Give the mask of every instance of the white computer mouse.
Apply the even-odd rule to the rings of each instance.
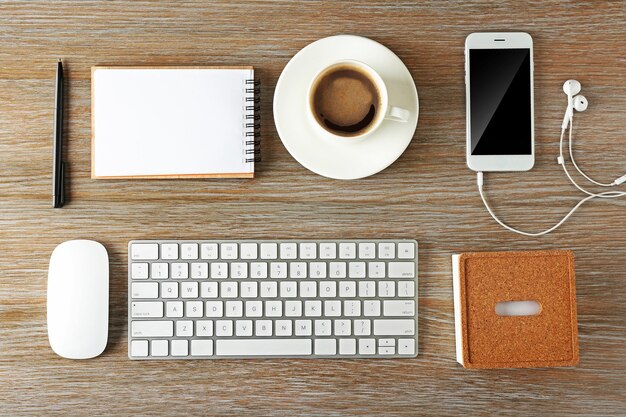
[[[108,336],[109,282],[109,263],[107,251],[102,244],[89,240],[71,240],[59,244],[52,253],[49,266],[47,300],[47,322],[49,342],[53,351],[62,357],[72,359],[88,359],[100,355],[106,347]]]

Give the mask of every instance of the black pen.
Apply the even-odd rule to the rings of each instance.
[[[53,147],[53,165],[52,188],[53,208],[59,208],[64,205],[64,164],[62,159],[63,153],[63,71],[61,59],[57,62],[56,85],[55,112]]]

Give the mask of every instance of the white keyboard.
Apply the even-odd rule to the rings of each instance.
[[[408,358],[417,356],[417,242],[413,240],[365,240],[201,241],[145,240],[129,242],[128,289],[128,353],[130,359],[203,359],[279,357],[325,358]]]

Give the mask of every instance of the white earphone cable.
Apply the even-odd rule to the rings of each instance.
[[[477,172],[477,183],[480,196],[485,207],[493,219],[504,228],[508,230],[525,236],[534,237],[545,235],[555,230],[568,220],[571,215],[584,203],[594,198],[618,198],[626,195],[626,192],[614,191],[610,191],[599,193],[592,193],[579,186],[573,179],[567,170],[563,156],[563,142],[565,130],[562,128],[559,145],[559,156],[558,161],[571,183],[582,192],[588,195],[580,201],[557,223],[551,227],[543,231],[534,233],[522,231],[509,226],[500,220],[495,214],[487,202],[483,190],[483,172]],[[573,163],[572,148],[572,122],[570,119],[569,128],[569,142],[570,158]],[[582,173],[574,163],[578,171],[586,178],[595,183],[595,182]],[[619,185],[620,178],[611,185]]]

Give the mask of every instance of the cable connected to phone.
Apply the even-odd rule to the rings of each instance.
[[[573,143],[572,133],[573,127],[573,117],[568,105],[568,112],[566,112],[566,118],[562,126],[559,144],[559,154],[557,161],[562,167],[567,177],[573,185],[588,196],[580,201],[568,212],[566,216],[553,226],[541,232],[527,232],[516,229],[506,224],[498,218],[489,205],[486,200],[483,189],[483,172],[477,172],[477,183],[480,196],[488,212],[495,221],[507,230],[526,236],[533,237],[541,236],[549,233],[555,230],[568,220],[571,215],[582,205],[589,200],[596,198],[617,198],[626,196],[626,192],[622,191],[607,191],[600,193],[593,193],[586,190],[579,185],[572,177],[566,167],[563,155],[563,142],[566,128],[569,126],[569,133],[568,137],[569,143],[569,157],[577,171],[584,177],[593,183],[601,186],[608,187],[616,186],[626,182],[626,175],[619,177],[610,184],[601,183],[592,179],[583,172],[575,162],[572,151]],[[569,117],[569,123],[566,122]]]

